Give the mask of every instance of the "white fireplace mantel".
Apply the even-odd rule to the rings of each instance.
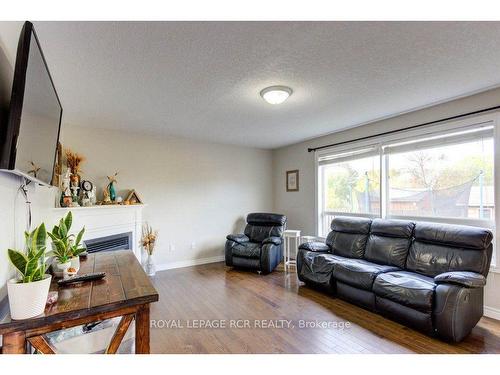
[[[138,260],[141,261],[141,250],[139,244],[142,228],[142,211],[145,205],[142,204],[138,205],[106,205],[87,207],[55,208],[52,211],[51,226],[48,226],[48,230],[71,210],[74,220],[70,231],[76,234],[82,227],[86,228],[83,240],[87,240],[116,234],[132,232],[132,249]]]

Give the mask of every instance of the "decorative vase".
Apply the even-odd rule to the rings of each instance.
[[[8,281],[7,286],[11,318],[16,320],[32,318],[43,313],[46,305],[52,275],[46,275],[43,279],[39,281],[27,283],[21,283],[16,279],[12,279]]]
[[[116,192],[113,181],[108,186],[108,190],[110,199],[114,202],[116,198]]]
[[[144,268],[147,275],[151,277],[156,275],[156,268],[154,262],[153,255],[148,253]]]

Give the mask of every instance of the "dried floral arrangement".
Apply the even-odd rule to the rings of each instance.
[[[76,175],[80,173],[81,171],[81,164],[84,160],[85,162],[85,157],[82,155],[72,151],[69,149],[65,149],[66,164],[69,169],[70,169],[71,173]]]
[[[153,231],[152,227],[147,223],[146,222],[143,226],[142,231],[142,236],[140,244],[142,245],[142,247],[146,250],[149,255],[152,255],[155,247],[156,241],[158,237],[158,233],[157,231]]]

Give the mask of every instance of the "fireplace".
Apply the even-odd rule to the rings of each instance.
[[[66,213],[71,210],[73,217],[73,223],[72,228],[76,231],[85,226],[85,232],[83,241],[87,246],[89,252],[108,251],[123,249],[129,249],[133,251],[140,263],[142,261],[141,250],[139,244],[142,228],[142,211],[145,205],[112,205],[102,206],[67,208],[57,208],[53,209],[53,214],[50,225],[57,224]]]
[[[92,253],[104,251],[128,250],[132,250],[132,232],[126,232],[128,233],[123,233],[85,240],[84,243],[87,249],[87,253]]]

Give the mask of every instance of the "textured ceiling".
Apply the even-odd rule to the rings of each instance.
[[[500,23],[496,22],[366,22],[102,22],[35,22],[35,26],[64,108],[64,121],[73,124],[187,137],[218,142],[270,148],[282,146],[382,117],[469,93],[500,83]],[[277,106],[268,105],[259,96],[259,91],[266,86],[279,84],[291,86],[295,92],[284,104]]]

